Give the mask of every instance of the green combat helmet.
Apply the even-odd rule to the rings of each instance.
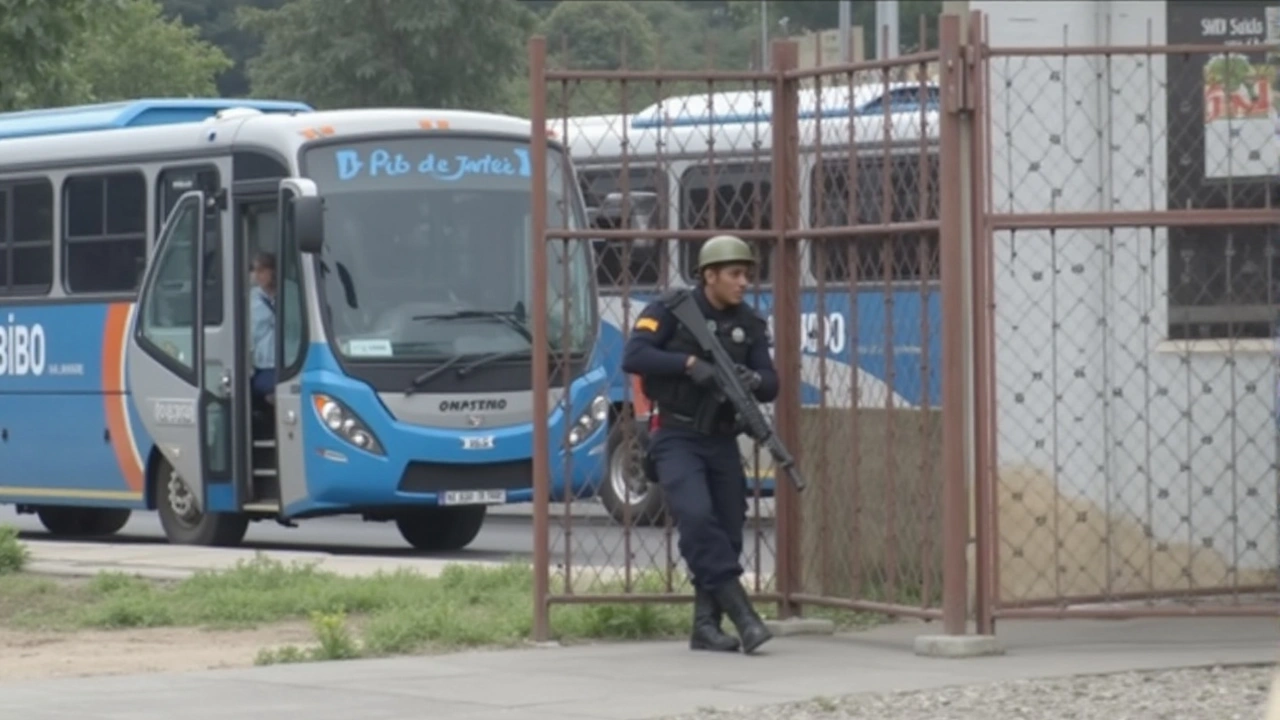
[[[711,238],[704,243],[700,249],[698,256],[697,270],[700,272],[709,266],[728,263],[745,263],[753,265],[757,262],[750,246],[740,238],[729,235],[720,235]]]

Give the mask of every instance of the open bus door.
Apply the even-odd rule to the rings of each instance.
[[[302,425],[303,412],[315,412],[325,417],[330,405],[322,395],[312,395],[312,402],[318,405],[314,408],[303,408],[303,394],[299,376],[306,353],[305,316],[306,308],[304,287],[317,281],[310,269],[313,264],[303,261],[304,256],[320,254],[323,244],[323,211],[316,184],[309,179],[289,178],[281,181],[278,189],[279,221],[277,266],[276,341],[277,372],[274,398],[276,463],[281,512],[286,514],[289,507],[308,498]]]
[[[223,252],[221,224],[226,217],[216,197],[194,189],[182,195],[169,214],[156,245],[153,261],[144,279],[127,353],[128,384],[142,423],[165,460],[155,480],[155,503],[168,539],[176,544],[235,545],[242,539],[248,522],[239,512],[245,499],[248,479],[236,459],[245,458],[244,436],[232,408],[247,397],[247,385],[235,379],[246,363],[237,334],[236,298],[245,274],[235,272],[236,252]]]

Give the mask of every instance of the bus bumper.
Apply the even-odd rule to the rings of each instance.
[[[533,500],[533,423],[468,431],[415,425],[394,420],[368,386],[331,372],[303,376],[302,426],[304,479],[282,479],[285,517],[310,517],[353,513],[394,514],[397,508],[440,505],[453,501],[498,504],[528,503]],[[592,496],[606,473],[608,422],[599,423],[575,445],[568,447],[566,422],[576,422],[591,410],[592,401],[606,390],[602,372],[599,379],[589,375],[570,385],[571,414],[557,408],[550,417],[550,500]],[[338,401],[371,430],[383,452],[374,453],[358,448],[329,430],[317,415],[309,398],[318,392]],[[305,481],[305,492],[288,490]],[[469,498],[459,498],[448,491],[463,491]]]

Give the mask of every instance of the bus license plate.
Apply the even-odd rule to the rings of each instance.
[[[502,490],[461,490],[459,491],[445,491],[440,499],[441,505],[479,505],[502,504],[506,502],[506,492]]]

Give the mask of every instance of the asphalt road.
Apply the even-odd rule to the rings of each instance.
[[[251,525],[242,547],[250,549],[329,552],[335,554],[374,554],[382,556],[413,556],[422,554],[405,544],[393,523],[366,522],[356,517],[338,517],[302,521],[292,528],[270,521],[257,522]],[[576,517],[569,538],[568,556],[574,565],[620,566],[624,564],[629,540],[633,567],[662,567],[666,563],[668,534],[664,528],[637,528],[628,533],[605,517]],[[433,554],[439,558],[480,561],[533,560],[532,517],[490,514],[478,538],[464,551]],[[109,541],[128,543],[164,543],[165,539],[156,512],[135,512],[126,527]],[[24,538],[43,541],[50,538],[34,515],[18,515],[11,506],[0,506],[0,524],[17,526]],[[551,563],[563,565],[566,557],[565,536],[557,518],[552,525]],[[772,567],[773,528],[767,527],[761,540],[769,544],[762,554],[767,558],[762,569],[769,573]],[[669,536],[671,557],[679,557],[675,544],[677,536],[673,528]],[[753,558],[754,541],[748,536],[746,553]]]

